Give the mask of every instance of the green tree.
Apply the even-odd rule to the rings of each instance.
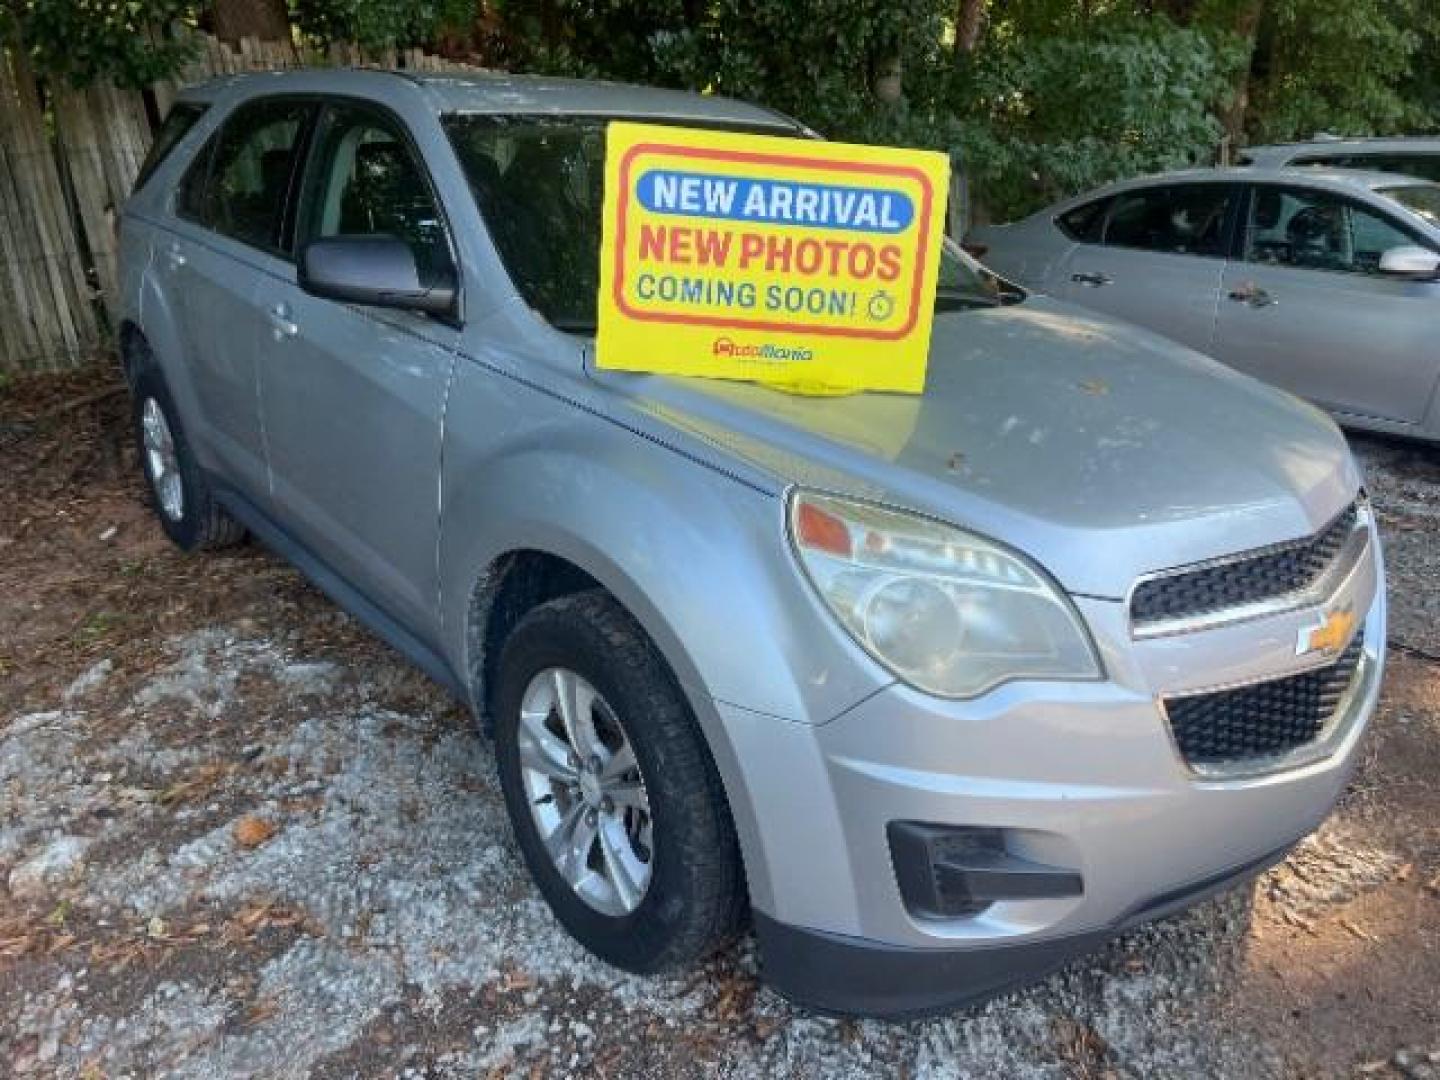
[[[81,87],[103,78],[123,86],[140,87],[175,73],[189,56],[189,46],[164,32],[174,21],[194,16],[194,5],[183,0],[14,0],[0,11],[0,37],[24,49],[37,71]]]

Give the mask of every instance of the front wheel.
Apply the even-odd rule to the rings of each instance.
[[[721,785],[702,737],[672,675],[640,627],[611,597],[597,590],[552,601],[532,610],[513,631],[501,654],[495,711],[497,760],[502,788],[523,857],[550,907],[569,932],[602,959],[629,971],[650,972],[689,964],[714,950],[735,931],[743,908],[743,887],[738,846]]]

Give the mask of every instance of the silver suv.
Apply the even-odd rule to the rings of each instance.
[[[1121,929],[1178,909],[1273,863],[1322,819],[1343,787],[1378,692],[1386,631],[1381,554],[1356,467],[1337,428],[1316,409],[1149,334],[1004,285],[957,251],[946,251],[925,394],[798,398],[756,386],[597,371],[592,357],[605,123],[616,116],[803,137],[797,125],[766,110],[720,99],[606,85],[498,77],[409,77],[385,72],[309,72],[221,80],[182,95],[122,219],[123,353],[144,467],[163,529],[187,551],[258,536],[469,704],[495,737],[498,770],[520,851],[559,921],[602,959],[640,973],[696,961],[752,920],[768,980],[787,996],[823,1010],[903,1016],[981,998],[1035,977]]]

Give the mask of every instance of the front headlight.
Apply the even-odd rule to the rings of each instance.
[[[928,693],[951,698],[973,697],[1014,679],[1095,679],[1102,674],[1087,632],[1071,604],[1038,568],[1016,553],[941,522],[844,499],[797,490],[792,496],[788,516],[790,538],[804,570],[831,610],[862,647],[903,680]]]

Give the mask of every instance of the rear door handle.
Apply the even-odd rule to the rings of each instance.
[[[1071,275],[1072,282],[1092,287],[1100,287],[1111,284],[1113,280],[1109,275],[1102,272],[1079,272]]]
[[[186,265],[187,259],[184,253],[178,243],[173,242],[167,247],[166,256],[168,261],[172,269],[178,269]]]
[[[1246,284],[1228,293],[1228,300],[1245,303],[1252,308],[1261,308],[1278,305],[1278,300],[1265,290],[1253,284]]]
[[[299,332],[299,325],[291,319],[290,307],[286,304],[280,303],[269,309],[267,316],[272,328],[272,333],[276,341],[297,336]]]

